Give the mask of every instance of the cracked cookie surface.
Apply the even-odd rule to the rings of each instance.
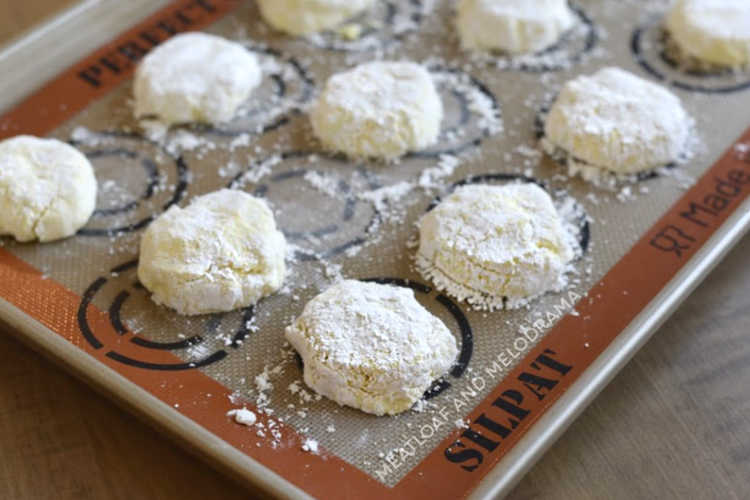
[[[20,242],[34,241],[47,242],[72,236],[87,223],[96,208],[97,183],[92,166],[87,158],[72,146],[55,139],[44,139],[31,136],[19,136],[0,142],[0,235],[10,235]]]
[[[191,315],[228,311],[249,306],[280,288],[285,276],[286,243],[283,234],[277,229],[273,215],[265,202],[241,191],[224,189],[195,198],[185,209],[174,206],[154,221],[145,232],[141,241],[138,276],[142,284],[150,291],[155,302],[169,307],[182,314]]]

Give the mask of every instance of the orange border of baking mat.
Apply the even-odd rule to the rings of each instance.
[[[280,424],[283,445],[274,450],[255,446],[251,433],[224,416],[233,407],[229,400],[230,390],[198,370],[153,372],[115,362],[106,355],[115,346],[118,353],[156,363],[173,363],[183,361],[170,353],[141,349],[113,330],[106,313],[89,304],[85,315],[104,347],[96,349],[83,339],[76,317],[82,298],[6,251],[0,248],[0,295],[10,303],[112,369],[217,436],[310,494],[325,498],[461,498],[467,496],[504,455],[667,284],[750,194],[750,154],[733,147],[656,223],[576,306],[577,314],[564,316],[520,363],[468,416],[470,427],[455,430],[393,488],[388,487],[343,460],[324,451],[317,456],[301,451],[302,437],[287,425]],[[177,0],[80,62],[0,118],[0,139],[21,133],[45,135],[130,76],[138,59],[153,45],[178,32],[203,28],[237,7],[238,0]],[[63,108],[57,105],[60,95],[76,99]],[[739,142],[750,142],[749,129]]]

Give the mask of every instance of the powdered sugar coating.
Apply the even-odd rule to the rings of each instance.
[[[434,381],[449,370],[457,355],[456,341],[446,326],[417,302],[411,289],[374,283],[346,280],[334,285],[311,300],[305,307],[303,312],[286,330],[286,337],[304,360],[304,382],[319,393],[339,403],[378,415],[399,413],[408,409],[418,400]]]
[[[201,122],[215,124],[231,120],[242,103],[248,99],[252,91],[261,83],[261,69],[255,56],[239,44],[220,37],[203,33],[192,32],[178,35],[163,43],[146,56],[138,67],[134,78],[135,117],[154,117],[166,124]]]
[[[8,234],[23,242],[36,240],[47,242],[71,236],[85,225],[95,210],[98,188],[93,169],[88,159],[74,147],[55,139],[44,139],[31,136],[18,136],[0,142],[0,231],[0,235]]]
[[[139,281],[150,291],[155,302],[172,308],[182,314],[190,315],[233,310],[249,306],[280,288],[284,279],[286,246],[283,234],[277,230],[273,215],[265,202],[240,191],[225,189],[196,198],[184,209],[174,206],[154,221],[143,235],[138,270]]]
[[[596,170],[608,171],[617,174],[631,174],[664,166],[678,160],[687,148],[693,122],[683,107],[679,98],[662,86],[652,83],[619,68],[609,67],[601,70],[591,76],[580,76],[566,83],[549,112],[545,125],[545,149],[551,152],[558,147],[566,152],[573,168],[577,162],[595,171],[588,176],[594,176]]]
[[[686,54],[708,63],[731,67],[745,66],[750,64],[750,3],[746,0],[677,0],[672,6],[666,18],[666,28],[681,50]]]
[[[419,64],[408,62],[373,62],[360,65],[351,70],[333,75],[312,110],[310,117],[315,134],[327,148],[355,157],[374,157],[392,159],[411,151],[418,151],[435,143],[439,134],[443,113],[442,103],[429,72]]]
[[[573,13],[566,0],[537,0],[532,2],[527,0],[460,0],[457,10],[457,26],[463,48],[485,50],[494,49],[501,50],[510,54],[520,54],[538,52],[556,43],[564,33],[573,27],[575,20]]]
[[[276,29],[294,35],[301,35],[314,33],[335,27],[347,20],[371,7],[375,4],[375,0],[257,0],[262,15],[269,24]]]
[[[511,308],[519,306],[532,298],[549,291],[560,289],[565,285],[565,273],[574,255],[571,238],[565,231],[562,221],[546,191],[535,184],[482,185],[463,185],[420,220],[420,242],[417,258],[418,269],[440,289],[479,308],[488,309]]]

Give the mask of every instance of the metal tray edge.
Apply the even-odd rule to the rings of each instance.
[[[84,0],[54,16],[39,26],[10,41],[6,46],[0,46],[0,66],[3,77],[3,91],[0,95],[0,112],[5,110],[29,95],[90,52],[109,42],[117,35],[167,4],[169,0],[130,0],[126,2],[119,2],[115,0]],[[28,71],[13,71],[13,68],[26,68],[29,61],[34,61],[35,77],[31,82],[27,77]],[[81,30],[81,23],[91,21]],[[54,40],[55,44],[50,44],[48,40]]]

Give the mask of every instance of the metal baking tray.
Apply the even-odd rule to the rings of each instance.
[[[460,51],[451,25],[451,1],[387,1],[359,21],[366,28],[358,41],[348,41],[329,34],[302,40],[279,36],[263,26],[253,2],[229,0],[85,1],[3,49],[0,60],[5,90],[0,98],[0,139],[21,133],[52,136],[75,143],[92,160],[100,182],[99,210],[75,238],[43,246],[0,239],[0,317],[15,333],[104,392],[153,421],[221,469],[277,496],[340,498],[490,498],[507,492],[747,230],[750,222],[750,135],[745,110],[750,104],[750,73],[697,74],[679,67],[668,56],[658,23],[665,3],[638,9],[629,2],[576,1],[578,28],[550,51],[527,59],[471,58]],[[299,363],[283,344],[283,328],[309,299],[337,274],[412,287],[419,301],[444,320],[460,341],[461,359],[426,395],[420,409],[396,417],[377,418],[287,389],[302,379]],[[438,292],[413,270],[414,221],[453,186],[468,182],[502,183],[519,179],[535,180],[562,202],[572,196],[582,211],[578,221],[584,252],[570,290],[549,295],[518,311],[477,312]],[[285,291],[243,311],[188,320],[152,304],[134,276],[140,233],[166,207],[222,187],[244,189],[268,199],[295,250]],[[690,161],[610,192],[560,174],[562,168],[536,150],[538,121],[550,99],[566,79],[614,64],[671,87],[695,119],[700,146]],[[304,110],[330,73],[376,57],[423,61],[435,76],[447,111],[441,144],[392,165],[349,161],[323,153],[311,138]],[[266,69],[263,85],[237,120],[219,128],[187,128],[163,144],[150,140],[132,119],[130,78],[137,61],[152,45],[176,32],[201,29],[239,40],[260,57]],[[225,413],[242,405],[255,410],[266,428],[264,435],[233,422]],[[453,163],[433,189],[415,186],[422,171]],[[331,193],[312,184],[308,173],[334,181]],[[262,392],[253,380],[265,372],[274,388]],[[318,455],[301,449],[307,437],[321,443]],[[399,197],[372,196],[408,184]],[[259,411],[258,404],[266,396],[273,412]]]

